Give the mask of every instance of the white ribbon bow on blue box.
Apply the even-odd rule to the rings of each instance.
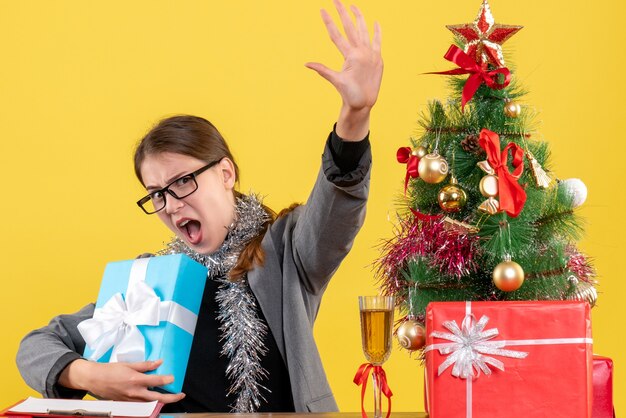
[[[105,270],[93,318],[80,323],[77,328],[87,343],[83,357],[100,362],[134,362],[163,359],[163,364],[152,373],[174,375],[174,382],[160,387],[172,393],[181,392],[194,333],[207,275],[206,267],[181,254],[108,263]]]

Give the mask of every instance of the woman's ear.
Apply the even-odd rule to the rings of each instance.
[[[218,164],[221,175],[222,180],[225,188],[230,190],[234,189],[235,184],[237,180],[236,177],[236,173],[235,169],[234,164],[229,158],[225,157]]]

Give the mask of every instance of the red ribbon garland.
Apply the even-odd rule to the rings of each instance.
[[[496,172],[498,178],[500,209],[505,211],[510,217],[517,217],[522,210],[527,198],[525,190],[518,182],[524,167],[523,163],[524,151],[520,146],[512,142],[510,143],[500,153],[500,142],[498,134],[486,129],[482,129],[480,133],[479,144],[487,153],[487,159],[490,165]],[[513,159],[512,163],[514,171],[510,174],[507,163],[509,150],[512,150]]]
[[[391,397],[393,394],[388,386],[385,373],[382,366],[377,366],[370,363],[364,363],[359,368],[353,380],[354,383],[358,386],[362,386],[361,395],[361,400],[362,418],[368,418],[364,408],[364,398],[368,379],[370,371],[376,377],[376,381],[380,384],[382,393],[388,398],[388,410],[386,418],[389,418],[391,411]]]
[[[418,178],[419,176],[418,170],[419,158],[411,153],[413,152],[410,147],[402,147],[397,150],[397,161],[400,163],[407,163],[404,189],[404,193],[406,194],[409,178]]]
[[[461,49],[452,44],[443,58],[456,64],[461,68],[440,72],[430,72],[426,74],[454,75],[471,74],[464,86],[462,94],[462,109],[464,109],[465,104],[469,102],[482,83],[485,83],[490,88],[499,90],[505,88],[510,82],[511,78],[510,71],[506,68],[499,68],[495,70],[488,71],[477,63]],[[503,74],[505,78],[503,83],[497,82],[498,74]]]

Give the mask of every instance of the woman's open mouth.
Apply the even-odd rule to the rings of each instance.
[[[190,244],[195,245],[199,244],[202,240],[201,222],[191,219],[183,219],[178,221],[176,225],[179,230]]]

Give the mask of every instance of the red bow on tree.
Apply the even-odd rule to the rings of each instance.
[[[417,156],[413,155],[410,147],[402,147],[397,150],[397,161],[400,163],[407,163],[406,171],[404,192],[406,194],[409,178],[415,178],[419,177],[418,169],[419,159]]]
[[[452,44],[443,58],[456,64],[461,68],[440,72],[430,72],[426,74],[456,75],[471,74],[464,86],[462,94],[462,109],[464,109],[465,104],[469,102],[482,83],[485,83],[490,88],[499,90],[505,88],[510,82],[511,77],[510,72],[507,68],[500,68],[490,71],[478,64],[468,55],[462,49]],[[504,75],[504,82],[500,84],[497,80],[499,74]]]
[[[522,210],[527,198],[524,188],[518,182],[524,168],[523,164],[524,150],[518,145],[512,142],[507,145],[501,153],[500,148],[500,143],[498,134],[486,129],[482,129],[480,133],[479,142],[480,146],[486,151],[488,163],[495,172],[498,179],[500,209],[504,211],[511,217],[517,217]],[[513,173],[509,172],[507,163],[509,150],[512,150],[512,157]]]
[[[445,216],[443,215],[430,215],[419,212],[419,210],[416,210],[410,207],[410,211],[414,214],[415,218],[416,218],[422,221],[428,222],[432,222],[440,220]]]
[[[368,379],[370,371],[371,371],[378,385],[380,385],[382,393],[388,398],[388,409],[386,418],[389,418],[391,411],[391,396],[393,395],[386,381],[386,375],[382,367],[383,366],[376,366],[370,363],[364,363],[359,368],[353,380],[356,385],[362,386],[361,395],[362,418],[367,418],[363,403]]]

